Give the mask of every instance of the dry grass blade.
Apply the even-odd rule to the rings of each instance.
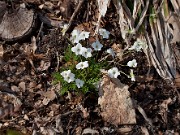
[[[100,25],[101,17],[104,17],[107,11],[107,8],[109,4],[110,0],[97,0],[98,4],[99,12],[97,24],[96,29],[94,35],[98,33]]]
[[[142,12],[140,19],[135,29],[135,32],[137,32],[139,28],[142,24],[146,15],[149,5],[149,0],[147,0],[146,3],[145,7]]]
[[[121,2],[116,0],[113,0],[113,2],[116,8],[117,12],[119,16],[119,22],[121,33],[123,39],[126,39],[127,30],[129,30],[129,27],[128,22],[126,18],[126,16],[123,9]]]
[[[175,12],[180,18],[180,1],[178,0],[171,0],[171,2],[173,6]]]
[[[161,66],[161,63],[159,61],[157,57],[154,49],[152,44],[150,40],[150,38],[147,32],[145,34],[148,45],[149,51],[149,58],[150,58],[153,65],[160,76],[165,79],[169,79],[170,78],[165,78],[166,75],[167,77],[166,72]]]
[[[139,30],[139,28],[143,25],[148,28],[150,24],[151,33],[148,32],[148,33],[144,31],[141,36],[146,35],[146,39],[148,43],[149,47],[149,50],[144,50],[145,53],[148,58],[150,58],[154,66],[161,77],[172,81],[175,77],[176,71],[176,63],[174,55],[172,49],[170,45],[170,35],[173,34],[173,38],[174,38],[178,39],[177,37],[179,34],[176,29],[174,32],[174,27],[178,28],[177,27],[177,23],[176,25],[173,21],[173,30],[170,26],[170,22],[169,24],[166,17],[169,16],[168,2],[165,0],[161,2],[162,1],[153,1],[153,4],[150,3],[150,0],[145,1],[135,0],[133,4],[132,15],[131,14],[130,5],[127,6],[128,3],[124,1],[113,0],[113,2],[117,10],[117,12],[119,16],[119,23],[122,37],[125,41],[128,47],[130,43],[129,41],[132,36],[131,34],[127,39],[128,30],[132,30],[132,31],[135,35]],[[179,11],[179,6],[177,1],[173,1],[172,4],[177,14]],[[150,10],[150,16],[148,16],[150,21],[149,24],[144,21],[145,17],[147,17],[147,12],[149,13]],[[136,26],[134,26],[137,19],[138,19],[138,22]],[[139,14],[140,12],[140,16],[138,16]]]
[[[149,42],[150,51],[152,56],[154,52],[155,53],[155,56],[150,58],[152,59],[150,60],[154,61],[153,64],[160,76],[165,79],[171,80],[175,77],[176,69],[176,65],[174,56],[172,51],[170,47],[170,40],[168,36],[170,34],[167,24],[165,23],[165,19],[162,14],[162,9],[161,12],[154,17],[150,17],[150,25],[153,42],[153,43],[155,47],[153,48],[151,43]],[[157,13],[157,11],[154,12]]]
[[[130,29],[133,29],[134,27],[135,21],[131,14],[131,12],[126,3],[124,1],[121,3],[124,11],[125,16],[126,16]]]
[[[142,1],[138,0],[134,0],[133,14],[133,16],[134,20],[137,16],[139,10],[142,4]]]

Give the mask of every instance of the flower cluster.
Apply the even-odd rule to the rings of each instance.
[[[75,81],[76,82],[76,86],[79,88],[81,88],[83,85],[84,83],[85,82],[79,79],[75,79],[75,74],[72,73],[71,70],[69,70],[61,72],[61,74],[66,82],[70,83]]]
[[[81,88],[83,85],[84,83],[85,82],[79,79],[75,79],[75,74],[72,73],[71,70],[68,70],[66,71],[61,72],[62,77],[63,75],[64,81],[65,81],[69,83],[73,82],[74,80],[76,82],[76,86],[79,88]],[[88,61],[84,61],[86,62],[81,62],[76,65],[76,69],[83,69],[88,67],[89,66]]]
[[[73,86],[70,88],[74,89],[74,83],[77,88],[81,88],[88,87],[88,84],[92,84],[93,85],[99,80],[100,68],[102,67],[101,63],[96,63],[94,58],[91,58],[93,51],[102,51],[100,50],[104,47],[103,46],[99,41],[99,40],[94,41],[89,48],[84,47],[81,41],[88,39],[90,35],[90,32],[84,31],[82,31],[78,29],[74,29],[71,34],[70,40],[71,40],[74,45],[74,46],[68,49],[65,55],[67,63],[70,60],[74,61],[75,65],[70,68],[72,70],[66,70],[60,73],[60,76],[61,74],[63,80],[61,80],[67,82],[62,84],[62,85],[66,87],[68,84],[67,91],[70,87],[68,86]],[[110,34],[110,32],[102,28],[99,29],[99,34],[104,38],[108,39]],[[107,50],[107,52],[114,56],[113,51],[111,50]],[[64,25],[63,30],[67,28]],[[88,59],[87,61],[87,57],[92,59]],[[117,74],[113,75],[116,76],[116,75]]]
[[[90,89],[95,88],[95,84],[98,82],[101,77],[100,70],[103,69],[107,69],[109,65],[108,63],[107,65],[107,61],[103,62],[107,57],[108,59],[110,54],[111,55],[113,59],[115,56],[115,52],[110,48],[105,51],[107,52],[102,54],[108,55],[101,61],[97,61],[98,56],[98,52],[102,50],[103,46],[104,45],[100,43],[100,40],[96,39],[89,47],[85,47],[84,43],[87,43],[81,41],[88,39],[90,35],[90,32],[74,29],[71,34],[70,40],[71,40],[74,45],[73,47],[69,47],[65,53],[65,61],[67,62],[71,61],[73,63],[68,68],[68,70],[66,65],[65,70],[60,73],[60,78],[63,83],[62,82],[62,86],[66,87],[65,91],[72,89],[74,90],[78,88],[79,89],[86,92]],[[107,71],[108,76],[111,78],[118,78],[119,75],[120,77],[120,72],[117,67],[113,67],[108,70]],[[101,28],[100,28],[98,32],[101,37],[100,39],[108,39],[110,34],[110,32],[105,29]],[[133,50],[140,51],[142,48],[143,43],[138,40],[134,44],[129,50]],[[135,59],[134,59],[130,61],[129,61],[126,66],[133,68],[137,67],[137,63]],[[135,81],[135,77],[133,71],[133,69],[130,69],[130,75],[126,75],[131,78],[132,81]],[[65,30],[67,26],[64,26]],[[121,73],[123,73],[122,70]]]

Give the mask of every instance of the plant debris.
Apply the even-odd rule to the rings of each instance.
[[[130,124],[136,124],[136,117],[135,110],[133,106],[132,100],[130,96],[130,94],[128,90],[128,86],[121,83],[120,82],[118,79],[111,79],[106,76],[104,76],[102,81],[100,85],[101,85],[99,89],[100,89],[100,93],[104,93],[99,97],[98,102],[99,105],[100,103],[101,111],[101,115],[105,121],[106,121],[115,125]]]
[[[12,1],[12,3],[6,3],[0,0],[0,110],[0,135],[16,134],[29,135],[50,135],[59,134],[70,135],[75,134],[79,135],[83,134],[112,135],[126,134],[165,135],[178,135],[180,132],[180,74],[179,22],[180,18],[179,13],[179,8],[180,4],[178,0],[169,1],[145,0],[138,1],[100,0],[93,1],[75,0],[24,0],[22,1]],[[65,60],[65,50],[76,45],[71,38],[73,30],[80,31],[76,41],[79,42],[81,39],[82,46],[93,50],[97,48],[96,57],[92,54],[87,56],[79,61],[83,63],[87,68],[87,61],[92,57],[97,60],[97,64],[107,59],[107,68],[101,70],[102,76],[99,83],[97,80],[87,80],[93,82],[93,90],[89,89],[84,95],[80,89],[84,84],[82,80],[76,80],[77,88],[76,85],[70,91],[68,88],[64,95],[60,94],[62,89],[63,83],[59,81],[55,81],[54,74],[60,74],[64,67],[68,68],[74,64],[78,64],[77,59],[73,64],[71,58],[67,63]],[[89,76],[93,72],[89,72]],[[93,69],[94,73],[96,68]]]

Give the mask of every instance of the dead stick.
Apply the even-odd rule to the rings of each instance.
[[[70,19],[68,26],[65,31],[64,33],[65,33],[67,32],[71,25],[74,18],[77,14],[82,4],[85,0],[80,0],[77,7],[76,8],[73,14]],[[64,34],[64,35],[65,35],[66,34]]]

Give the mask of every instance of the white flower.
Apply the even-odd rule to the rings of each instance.
[[[76,82],[76,86],[79,88],[80,88],[84,85],[84,81],[80,80],[81,79],[76,79],[75,82]]]
[[[136,59],[132,59],[134,60],[128,62],[127,65],[127,66],[131,67],[135,67],[133,68],[137,67],[137,64]]]
[[[85,47],[81,47],[83,46],[79,43],[77,45],[71,48],[71,51],[75,53],[77,55],[81,55],[82,53],[85,49]]]
[[[89,66],[88,61],[84,61],[86,62],[81,62],[76,65],[76,69],[83,69],[88,67]]]
[[[69,70],[61,72],[61,74],[63,77],[67,77],[71,72],[71,70]]]
[[[82,31],[79,36],[80,41],[81,40],[85,40],[86,38],[90,38],[89,37],[90,32]]]
[[[114,57],[115,56],[115,52],[110,48],[109,49],[108,48],[106,52],[110,54]]]
[[[105,29],[101,28],[99,30],[99,34],[104,38],[108,39],[109,37],[110,32]]]
[[[69,83],[74,81],[76,79],[74,77],[76,76],[72,73],[70,73],[69,76],[68,76],[63,79]]]
[[[138,38],[137,41],[134,42],[133,46],[132,46],[127,50],[134,50],[138,52],[139,52],[142,50],[140,49],[147,48],[147,44],[142,40]]]
[[[63,79],[69,83],[75,80],[74,76],[75,78],[75,76],[72,72],[71,74],[71,70],[66,70],[68,71],[64,71],[60,74],[65,78]]]
[[[71,34],[73,36],[69,39],[74,43],[79,43],[80,39],[79,36],[81,32],[78,30],[74,29]]]
[[[90,48],[85,48],[82,52],[82,56],[85,56],[83,57],[88,58],[92,56],[92,49]]]
[[[120,76],[120,72],[119,72],[117,67],[114,67],[108,70],[108,75],[112,78],[117,78],[118,76],[119,74]]]
[[[130,75],[131,81],[135,81],[135,76],[133,72],[133,69],[130,69]]]
[[[103,46],[98,40],[92,44],[92,47],[95,49],[93,50],[100,51]]]

